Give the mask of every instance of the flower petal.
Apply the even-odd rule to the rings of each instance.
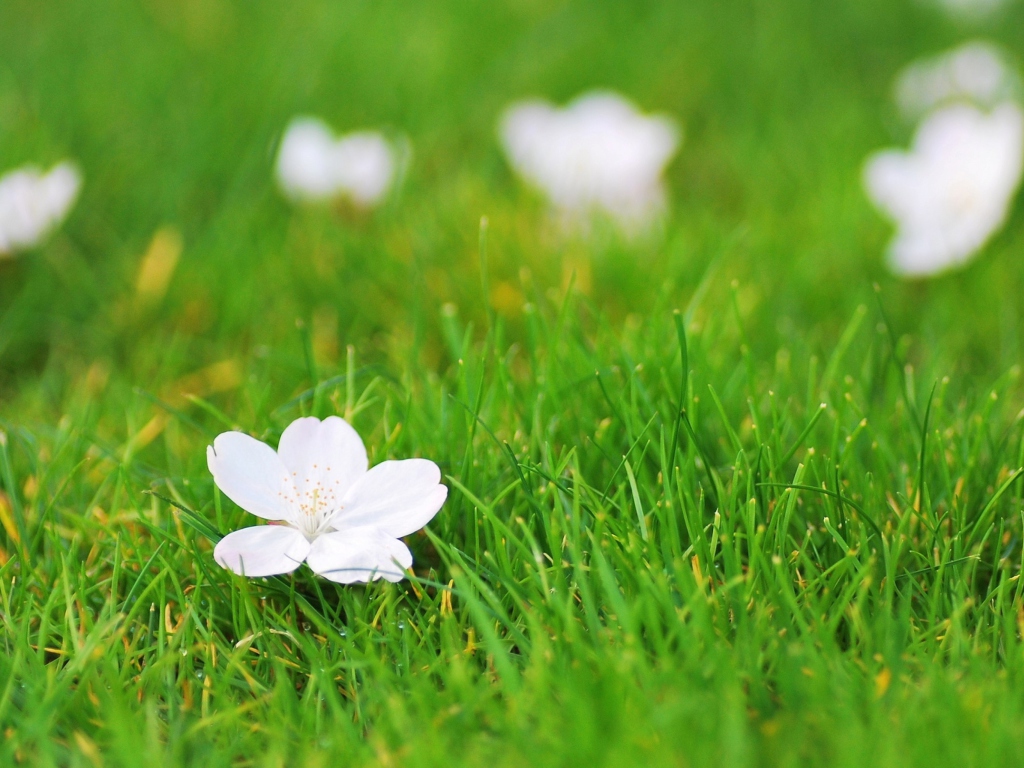
[[[338,531],[373,526],[396,538],[408,535],[420,529],[434,517],[447,498],[447,487],[439,484],[441,472],[434,462],[423,459],[410,459],[399,461],[386,461],[373,467],[355,484],[345,497],[342,504],[343,508],[331,522]]]
[[[209,470],[221,491],[243,509],[259,517],[270,520],[288,520],[291,516],[286,498],[295,494],[286,469],[272,448],[248,435],[238,432],[228,432],[218,436],[207,452]]]
[[[289,573],[293,571],[304,561],[310,550],[310,543],[296,528],[282,525],[262,525],[237,530],[224,537],[215,547],[214,557],[218,564],[240,575],[251,577],[262,577]]]
[[[306,562],[312,570],[327,579],[344,584],[367,582],[380,578],[396,583],[405,577],[404,571],[412,565],[413,559],[410,551],[403,542],[376,528],[364,527],[321,535],[314,540]]]
[[[368,462],[365,448],[358,434],[346,421],[335,415],[321,421],[313,416],[294,420],[285,430],[279,444],[278,455],[291,476],[300,499],[309,501],[315,490],[317,494],[315,505],[329,508],[338,506],[344,496],[356,481],[366,473]]]

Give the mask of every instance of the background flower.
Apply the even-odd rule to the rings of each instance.
[[[898,75],[894,90],[895,99],[901,111],[909,118],[916,119],[942,104],[953,101],[965,101],[988,109],[1018,94],[1020,87],[1018,75],[1007,63],[1005,54],[994,43],[978,40],[969,42],[947,52],[913,62]]]
[[[345,196],[361,207],[371,207],[379,203],[385,196],[393,183],[397,166],[395,150],[383,135],[374,131],[355,132],[336,138],[329,127],[319,119],[308,117],[294,119],[286,130],[281,143],[277,161],[277,177],[283,191],[295,201],[323,201]]]
[[[1012,0],[935,0],[937,4],[952,16],[968,19],[980,19],[994,14],[1010,4]]]
[[[1020,183],[1024,142],[1024,112],[1014,103],[1004,103],[988,114],[968,105],[954,105],[937,111],[919,127],[911,151],[887,150],[871,156],[865,168],[864,180],[868,195],[878,208],[897,222],[897,233],[889,248],[890,264],[897,273],[915,277],[933,274],[965,262],[980,249],[1005,220],[1012,198]]]
[[[519,102],[507,110],[500,123],[500,137],[511,165],[523,178],[541,190],[561,213],[577,218],[597,210],[609,215],[625,229],[632,230],[645,226],[664,209],[666,195],[661,177],[665,167],[675,153],[681,139],[680,130],[671,119],[661,116],[644,116],[627,100],[611,92],[592,92],[580,96],[562,109],[539,100]]]
[[[62,162],[46,173],[33,166],[27,166],[8,173],[0,179],[0,254],[10,254],[16,251],[36,246],[66,217],[76,199],[82,183],[81,176],[75,166],[68,162]]]

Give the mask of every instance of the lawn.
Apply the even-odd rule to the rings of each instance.
[[[437,1],[4,0],[0,1],[0,170],[74,158],[85,182],[69,221],[41,247],[0,263],[0,765],[39,766],[853,766],[1020,765],[1024,733],[1024,381],[1024,201],[970,267],[927,281],[900,281],[884,265],[892,227],[869,204],[860,181],[865,156],[913,136],[891,101],[893,77],[908,62],[983,35],[1024,59],[1024,3],[977,22],[951,19],[924,0]],[[425,530],[408,538],[416,578],[340,587],[302,568],[290,576],[245,580],[213,562],[213,543],[252,519],[213,486],[205,451],[219,433],[237,428],[272,444],[295,417],[346,417],[365,439],[371,462],[419,456],[439,463],[449,500]],[[682,124],[684,143],[666,176],[672,202],[662,226],[633,239],[598,221],[590,231],[566,234],[505,163],[495,125],[509,101],[536,95],[561,103],[594,87],[609,88]],[[274,187],[273,164],[282,129],[295,114],[317,114],[340,130],[380,127],[413,148],[401,186],[379,209],[291,205]],[[144,260],[172,265],[169,281],[139,279]]]

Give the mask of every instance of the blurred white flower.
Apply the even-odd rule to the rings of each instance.
[[[382,200],[392,185],[398,164],[395,150],[382,134],[372,131],[355,132],[336,138],[328,126],[317,118],[301,117],[292,121],[286,130],[280,146],[276,168],[278,180],[284,192],[296,201],[320,202],[346,196],[360,206],[371,207]]]
[[[208,466],[219,489],[239,506],[254,515],[278,523],[240,529],[225,536],[215,547],[214,558],[222,566],[244,576],[259,577],[290,573],[304,561],[315,573],[338,583],[366,582],[381,578],[397,583],[412,564],[412,555],[400,538],[420,529],[434,517],[448,495],[436,463],[422,459],[383,462],[368,470],[365,446],[350,424],[334,415],[322,421],[311,416],[294,421],[283,433],[277,451],[245,434],[233,431],[219,435],[207,452]]]
[[[665,116],[643,116],[631,103],[614,93],[592,92],[579,97],[561,109],[543,101],[527,101],[512,105],[502,118],[499,130],[504,149],[512,167],[527,181],[541,190],[559,212],[571,219],[582,218],[596,210],[607,214],[627,230],[636,230],[647,225],[664,210],[666,194],[662,178],[663,170],[675,153],[681,140],[680,128]]]
[[[993,44],[983,41],[972,41],[947,52],[912,63],[898,75],[895,86],[895,99],[900,109],[908,118],[915,119],[944,103],[955,101],[966,101],[982,107],[991,108],[1017,94],[1020,88],[1019,78],[1014,70],[1008,65],[1004,54]]]
[[[47,174],[32,166],[28,166],[9,172],[0,179],[0,254],[7,255],[16,251],[33,247],[41,242],[68,214],[78,194],[82,182],[81,175],[72,163],[64,162],[54,166]]]
[[[950,14],[958,17],[978,19],[993,14],[1008,4],[1009,0],[936,0],[937,4]]]
[[[877,208],[895,221],[898,231],[888,250],[892,270],[905,276],[926,276],[965,263],[1002,226],[1021,178],[1024,149],[1024,113],[1018,105],[1007,101],[988,113],[964,104],[945,107],[932,114],[919,126],[911,151],[887,150],[871,155],[865,167],[864,180],[867,193]]]

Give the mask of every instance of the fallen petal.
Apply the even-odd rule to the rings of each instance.
[[[360,529],[364,527],[373,526],[396,538],[408,535],[422,528],[435,516],[447,497],[447,487],[439,484],[441,477],[440,470],[434,462],[423,459],[410,459],[398,461],[386,461],[373,467],[356,483],[343,500],[343,510],[331,521],[337,530]]]
[[[275,451],[265,444],[239,431],[220,434],[207,450],[208,466],[219,489],[241,508],[259,517],[270,520],[287,520],[292,516],[287,501],[296,494],[286,469]]]
[[[363,442],[354,429],[344,420],[332,415],[322,421],[314,417],[298,418],[286,428],[279,443],[278,456],[290,475],[300,497],[310,496],[316,491],[319,506],[337,507],[344,496],[367,471],[368,460]]]
[[[215,547],[214,558],[221,566],[241,575],[249,577],[262,577],[289,573],[295,570],[306,558],[310,550],[310,543],[297,529],[281,525],[262,525],[238,530],[227,535]]]
[[[359,528],[322,535],[314,541],[307,558],[307,563],[314,572],[332,581],[344,584],[367,582],[380,578],[396,583],[405,577],[405,570],[412,566],[413,559],[411,553],[403,542],[375,528]]]

